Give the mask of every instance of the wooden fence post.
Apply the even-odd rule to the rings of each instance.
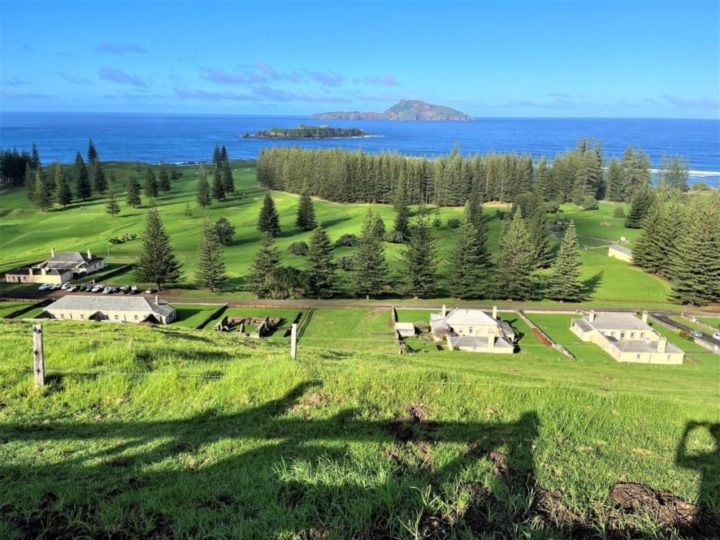
[[[292,359],[296,359],[297,345],[297,323],[293,323],[291,327],[291,355]]]
[[[42,325],[36,323],[33,327],[33,367],[35,383],[37,387],[44,387],[45,371],[45,362],[43,344],[43,340]]]

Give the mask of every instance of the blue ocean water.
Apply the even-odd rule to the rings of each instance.
[[[682,155],[689,160],[692,180],[720,187],[720,120],[636,119],[482,118],[467,122],[315,121],[307,117],[288,116],[181,115],[109,113],[18,113],[2,112],[0,116],[0,148],[29,149],[35,141],[44,164],[52,161],[71,162],[77,150],[85,154],[89,137],[93,139],[103,160],[133,160],[170,163],[210,160],[214,144],[225,144],[231,158],[255,158],[261,148],[279,145],[297,145],[319,147],[362,148],[368,152],[395,151],[409,155],[435,156],[450,152],[457,144],[463,153],[512,151],[550,157],[574,146],[579,137],[590,137],[602,142],[606,156],[620,156],[627,145],[643,148],[650,156],[655,167],[663,154]],[[314,141],[273,141],[241,138],[242,133],[277,127],[294,127],[301,123],[326,124],[338,127],[360,127],[376,137]]]

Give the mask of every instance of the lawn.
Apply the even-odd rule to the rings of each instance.
[[[698,317],[701,321],[714,327],[720,329],[720,317]]]
[[[304,310],[251,307],[232,307],[227,309],[221,314],[208,323],[205,328],[206,331],[213,331],[216,324],[225,316],[234,317],[277,317],[281,319],[280,326],[267,338],[273,341],[283,342],[287,342],[284,337],[285,332],[290,329],[293,322]]]
[[[135,262],[141,248],[146,208],[132,209],[123,202],[124,181],[130,173],[143,178],[144,166],[137,170],[134,163],[106,163],[106,176],[117,178],[111,188],[120,194],[121,214],[113,218],[105,212],[105,199],[100,197],[43,213],[32,207],[23,188],[0,194],[0,211],[4,215],[0,228],[3,250],[0,271],[44,259],[53,247],[57,251],[90,249],[95,253],[108,256],[111,264],[117,265]],[[225,258],[230,280],[226,292],[213,294],[203,291],[203,296],[225,299],[252,297],[244,290],[245,280],[260,244],[256,223],[264,192],[257,184],[254,167],[245,162],[235,162],[233,167],[238,193],[222,203],[215,202],[206,211],[198,207],[196,201],[197,166],[177,167],[184,175],[174,182],[171,193],[161,195],[155,200],[184,270],[181,295],[191,298],[200,294],[193,290],[195,267],[202,223],[206,214],[214,221],[225,216],[236,228],[235,240],[225,250]],[[652,307],[667,307],[668,283],[623,262],[607,258],[605,249],[589,249],[582,252],[582,277],[595,285],[588,305],[633,305],[641,301]],[[596,248],[624,236],[633,242],[639,231],[624,228],[622,218],[612,218],[612,211],[619,204],[602,202],[596,211],[584,211],[573,205],[564,205],[559,214],[549,216],[549,221],[564,216],[575,220],[582,246]],[[382,216],[388,229],[392,227],[395,213],[391,205],[341,204],[315,199],[315,213],[334,241],[346,233],[358,234],[369,207]],[[290,254],[287,248],[296,241],[309,241],[311,233],[298,230],[294,222],[299,196],[280,192],[273,192],[283,231],[277,241],[283,264],[304,267],[304,258]],[[462,208],[443,208],[437,211],[443,225],[434,231],[437,242],[440,273],[444,274],[455,243],[456,231],[446,226],[449,217],[462,217]],[[485,208],[490,232],[488,245],[492,251],[496,249],[501,223],[496,214],[498,207],[489,205]],[[399,279],[402,245],[386,243],[385,248],[390,265]],[[111,285],[135,284],[134,272],[130,271],[107,279]],[[132,233],[139,237],[121,244],[110,244],[109,239]],[[335,253],[337,257],[352,254],[355,248],[338,248]],[[447,287],[442,275],[438,282],[441,288]],[[340,272],[342,280],[347,281],[347,273]]]
[[[30,306],[33,302],[22,302],[4,301],[0,301],[0,318],[6,317],[16,311]]]
[[[44,322],[48,387],[32,389],[29,348],[31,328],[27,322],[0,321],[0,479],[0,537],[51,536],[109,536],[118,530],[131,537],[165,536],[260,538],[373,537],[407,538],[428,535],[439,526],[456,537],[480,536],[488,527],[505,536],[562,537],[555,524],[544,516],[543,507],[567,526],[567,516],[596,515],[588,525],[598,530],[618,516],[609,494],[616,481],[638,482],[719,507],[718,457],[705,427],[692,429],[688,458],[675,455],[679,440],[690,421],[718,421],[718,362],[702,356],[681,366],[622,365],[602,358],[582,358],[576,363],[525,335],[521,354],[505,357],[443,352],[405,356],[302,345],[298,362],[290,359],[286,346],[181,328],[65,322]],[[334,320],[367,336],[389,327],[385,316],[365,310],[353,317],[339,310],[316,311],[306,333],[336,333],[322,327]],[[646,518],[624,515],[643,537],[659,533]],[[537,489],[558,490],[550,510]]]
[[[179,303],[172,304],[176,308],[177,318],[171,325],[187,328],[196,328],[218,310],[223,306],[216,304],[203,304],[199,305]]]
[[[341,309],[322,309],[314,310],[309,325],[300,340],[301,347],[307,345],[312,347],[337,350],[350,351],[382,352],[389,353],[396,352],[394,329],[389,308],[343,308]]]

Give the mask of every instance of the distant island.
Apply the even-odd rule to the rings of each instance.
[[[366,137],[370,135],[363,130],[358,128],[337,128],[324,125],[319,126],[301,125],[296,128],[274,128],[267,130],[263,130],[252,133],[244,133],[241,137],[246,138],[275,139],[324,139],[345,138]]]
[[[472,117],[462,112],[446,106],[430,104],[417,100],[402,100],[383,112],[343,111],[319,113],[313,115],[313,119],[328,120],[384,120],[407,121],[421,121],[425,120],[438,121],[470,121]]]

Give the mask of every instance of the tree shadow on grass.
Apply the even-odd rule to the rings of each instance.
[[[407,536],[410,524],[421,537],[489,536],[511,538],[525,531],[541,529],[546,537],[601,535],[596,523],[563,507],[560,496],[542,489],[535,481],[533,447],[541,426],[537,414],[531,411],[510,422],[432,421],[430,410],[421,404],[408,404],[406,413],[387,421],[368,420],[358,411],[349,408],[325,419],[311,413],[329,401],[318,381],[307,381],[289,390],[284,396],[232,415],[211,409],[190,418],[155,421],[74,421],[46,424],[0,423],[0,443],[11,451],[63,447],[63,459],[14,458],[0,462],[0,520],[13,532],[26,537],[122,536],[126,537],[205,536],[264,538],[292,535],[305,538],[392,538]]]
[[[584,298],[588,298],[592,296],[600,285],[603,279],[604,271],[601,271],[587,279],[583,281],[582,291]]]

